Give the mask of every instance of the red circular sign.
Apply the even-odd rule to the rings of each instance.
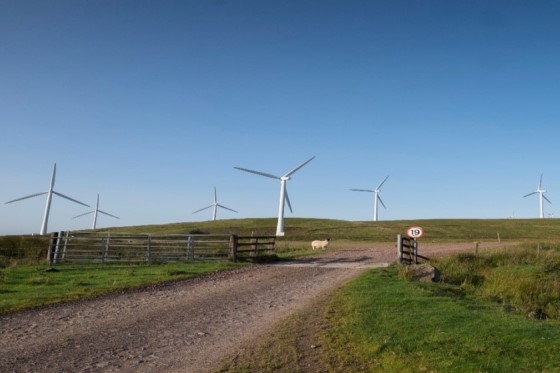
[[[414,227],[409,227],[407,230],[407,235],[412,238],[418,238],[422,237],[423,233],[423,228],[418,226],[412,226]]]

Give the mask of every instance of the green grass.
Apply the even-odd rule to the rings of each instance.
[[[175,263],[147,266],[113,267],[72,267],[61,266],[55,271],[46,271],[47,267],[43,265],[27,265],[0,269],[0,313],[4,313],[66,301],[90,297],[112,292],[128,289],[144,287],[192,277],[206,273],[237,268],[246,264],[227,262],[212,262],[210,263]]]
[[[441,284],[423,284],[402,280],[395,266],[387,269],[371,271],[355,280],[335,295],[324,312],[329,326],[322,334],[325,356],[325,363],[330,371],[348,372],[353,371],[386,372],[509,372],[560,371],[560,362],[557,357],[560,346],[560,323],[553,321],[536,321],[519,314],[505,312],[501,306],[494,302],[482,300],[451,288],[443,289]]]
[[[442,279],[445,283],[457,286],[469,293],[485,299],[494,301],[513,311],[536,318],[544,318],[560,320],[560,245],[534,246],[525,245],[520,248],[479,253],[479,255],[463,253],[441,259],[434,264],[442,271]]]

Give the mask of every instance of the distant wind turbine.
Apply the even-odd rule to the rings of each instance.
[[[293,212],[286,188],[286,182],[291,179],[291,175],[293,174],[308,163],[316,157],[314,156],[309,159],[287,173],[282,176],[278,176],[267,173],[247,169],[238,167],[233,167],[235,168],[244,171],[267,177],[275,179],[280,180],[280,196],[278,214],[278,219],[276,235],[279,236],[284,236],[284,215],[285,203],[287,202],[289,208],[291,212]]]
[[[384,208],[386,208],[385,204],[384,204],[379,195],[381,186],[385,183],[389,176],[387,176],[376,188],[372,190],[366,189],[350,189],[351,191],[370,192],[374,193],[374,216],[373,221],[378,221],[378,201],[382,204]]]
[[[101,210],[99,210],[99,194],[97,194],[96,205],[96,206],[95,210],[84,213],[73,217],[73,218],[77,218],[83,216],[93,213],[94,214],[93,219],[92,230],[96,230],[96,225],[98,214],[99,213],[118,219],[121,219],[118,217],[110,214]]]
[[[56,162],[54,166],[50,186],[48,191],[46,192],[37,193],[27,196],[12,200],[4,203],[6,204],[38,196],[42,195],[47,194],[46,206],[45,207],[43,219],[40,231],[40,235],[45,235],[47,231],[48,220],[50,211],[52,196],[54,194],[74,202],[85,206],[90,208],[90,206],[86,204],[76,200],[57,192],[53,190],[55,182],[56,168]]]
[[[540,218],[544,218],[544,200],[551,204],[551,201],[543,194],[547,191],[543,189],[542,188],[542,177],[543,175],[541,174],[540,180],[536,191],[533,192],[523,196],[523,198],[534,194],[539,194],[539,196]]]
[[[213,207],[213,219],[211,220],[215,221],[216,219],[217,213],[217,209],[218,207],[238,213],[237,212],[237,211],[227,207],[219,204],[217,201],[217,194],[215,186],[214,189],[214,200],[213,204],[193,212],[193,214],[194,214],[207,209]]]

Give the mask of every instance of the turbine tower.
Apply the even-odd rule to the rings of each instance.
[[[551,204],[551,201],[543,194],[547,191],[543,189],[542,188],[542,177],[543,175],[541,174],[540,180],[536,191],[533,192],[523,196],[523,198],[534,194],[539,194],[539,196],[540,218],[544,218],[544,200]]]
[[[217,212],[217,208],[220,207],[237,213],[237,211],[227,207],[219,204],[217,201],[217,196],[216,189],[214,186],[214,200],[213,204],[193,212],[193,214],[197,213],[206,209],[214,207],[213,208],[213,219],[211,220],[215,221],[216,220]]]
[[[374,193],[374,214],[373,221],[378,221],[378,202],[380,202],[386,210],[386,207],[379,195],[381,186],[385,183],[389,176],[387,176],[378,186],[378,187],[372,190],[366,189],[350,189],[351,191],[370,192]]]
[[[38,196],[42,195],[47,194],[47,198],[44,213],[43,219],[40,231],[40,235],[45,235],[47,231],[48,220],[50,211],[52,196],[54,194],[74,202],[85,206],[90,208],[90,206],[86,204],[76,200],[57,192],[53,190],[55,182],[56,168],[56,162],[54,166],[51,180],[49,190],[46,192],[42,192],[23,197],[6,202],[4,203],[6,204]]]
[[[101,210],[99,210],[99,194],[97,194],[96,206],[95,210],[84,213],[73,217],[74,218],[80,217],[86,215],[93,213],[94,214],[92,228],[90,229],[94,230],[96,229],[96,225],[98,214],[99,213],[118,219],[121,219],[118,217],[110,214]]]
[[[308,163],[316,157],[314,156],[309,159],[287,173],[282,176],[278,176],[267,173],[247,169],[238,167],[233,167],[235,168],[244,171],[267,177],[275,179],[280,180],[280,196],[278,214],[278,221],[277,225],[276,236],[284,236],[284,215],[285,203],[287,203],[289,208],[292,213],[293,211],[289,199],[287,191],[286,186],[287,181],[291,179],[291,175],[292,175],[297,171]]]

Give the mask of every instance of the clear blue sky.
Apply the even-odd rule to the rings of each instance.
[[[94,206],[96,194],[100,193],[100,208],[122,219],[99,216],[98,227],[211,220],[211,209],[192,215],[193,211],[211,204],[216,186],[220,203],[240,213],[218,210],[218,218],[275,217],[278,209],[279,182],[237,170],[236,166],[282,175],[310,157],[317,157],[294,175],[287,185],[294,212],[285,216],[371,221],[374,194],[351,192],[350,188],[373,189],[389,174],[380,194],[388,209],[380,209],[379,220],[450,218],[537,218],[538,197],[520,198],[536,189],[541,172],[546,195],[554,203],[545,207],[546,216],[560,210],[560,179],[558,157],[560,126],[560,3],[553,1],[261,1],[139,1],[48,1],[0,0],[0,148],[2,180],[0,187],[0,235],[39,232],[46,197],[42,196],[10,204],[3,202],[48,189],[53,165],[57,163],[56,191]],[[48,231],[90,228],[91,217],[71,218],[90,209],[54,196]]]

